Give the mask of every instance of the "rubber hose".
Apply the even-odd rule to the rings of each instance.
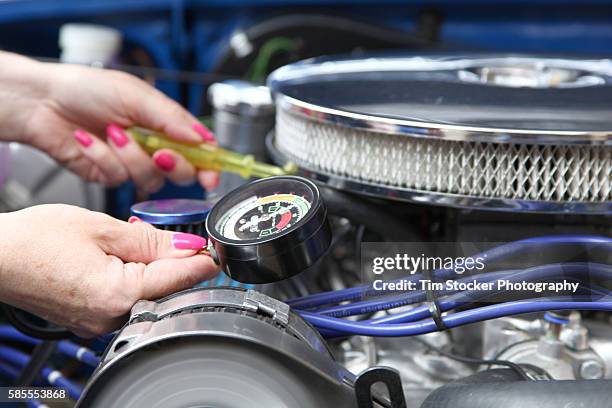
[[[530,407],[547,408],[570,407],[608,407],[612,396],[612,380],[593,380],[533,381],[520,381],[515,373],[506,369],[495,369],[478,373],[465,379],[447,384],[433,391],[422,404],[420,408],[521,408]]]
[[[415,242],[420,240],[416,230],[402,220],[390,214],[381,211],[381,207],[358,196],[352,195],[326,186],[321,184],[317,184],[322,196],[328,210],[329,214],[343,217],[363,226],[367,229],[375,232],[391,241],[404,242]]]

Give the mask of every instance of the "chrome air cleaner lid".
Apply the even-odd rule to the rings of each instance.
[[[424,57],[387,56],[358,59],[314,59],[282,67],[270,76],[269,83],[277,102],[277,122],[274,139],[269,144],[273,154],[296,162],[304,172],[337,187],[383,197],[459,207],[520,211],[602,213],[612,212],[612,62],[607,60],[585,60],[513,56],[469,57],[446,56]]]

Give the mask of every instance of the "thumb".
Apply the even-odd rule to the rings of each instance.
[[[148,264],[159,259],[170,258],[182,258],[194,255],[207,246],[207,240],[200,236],[192,234],[159,230],[144,222],[137,222],[129,223],[117,220],[118,225],[109,236],[105,237],[100,244],[103,250],[109,255],[113,255],[125,262],[136,262]]]
[[[139,295],[139,299],[158,299],[173,293],[190,288],[200,282],[213,278],[219,272],[219,268],[209,256],[205,255],[197,255],[191,257],[179,259],[161,259],[144,266],[144,273],[138,273],[131,275],[140,277],[139,281],[135,282]],[[125,268],[128,273],[130,268],[142,268],[142,264],[126,264]]]

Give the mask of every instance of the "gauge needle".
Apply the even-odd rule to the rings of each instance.
[[[291,205],[280,209],[274,212],[269,214],[269,217],[273,217],[274,218],[273,221],[275,221],[275,220],[276,215],[280,214],[284,214],[288,212],[290,212],[291,208],[297,207],[296,203]],[[275,222],[273,223],[276,224]]]
[[[239,231],[243,231],[247,229],[248,228],[250,228],[252,232],[255,232],[257,227],[260,222],[265,221],[271,217],[267,215],[267,214],[260,217],[257,215],[253,215],[248,222],[245,223],[239,227]]]
[[[256,215],[252,216],[250,220],[239,227],[239,231],[243,231],[248,228],[251,228],[251,226],[257,227],[260,222],[264,222],[276,217],[276,215],[290,211],[291,207],[292,208],[297,206],[294,204],[280,209],[268,214],[264,214],[264,215],[260,217]],[[258,230],[253,230],[254,232]]]

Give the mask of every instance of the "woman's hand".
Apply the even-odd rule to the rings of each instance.
[[[0,300],[38,315],[45,319],[61,325],[82,336],[91,336],[111,331],[121,326],[134,303],[140,299],[155,299],[191,287],[197,283],[212,278],[219,270],[210,257],[199,253],[206,243],[205,239],[195,235],[158,230],[143,222],[125,223],[106,215],[67,205],[41,205],[12,213],[0,214]]]
[[[24,142],[44,151],[66,167],[87,180],[100,182],[108,186],[115,186],[131,178],[139,188],[153,193],[162,187],[165,176],[179,184],[191,183],[196,177],[205,188],[212,189],[220,182],[216,172],[197,171],[183,157],[170,150],[159,150],[151,159],[122,129],[136,125],[162,132],[177,140],[189,142],[214,142],[214,135],[177,103],[138,78],[123,72],[71,65],[43,63],[9,53],[0,53],[0,119],[4,128],[0,133],[0,139]]]

